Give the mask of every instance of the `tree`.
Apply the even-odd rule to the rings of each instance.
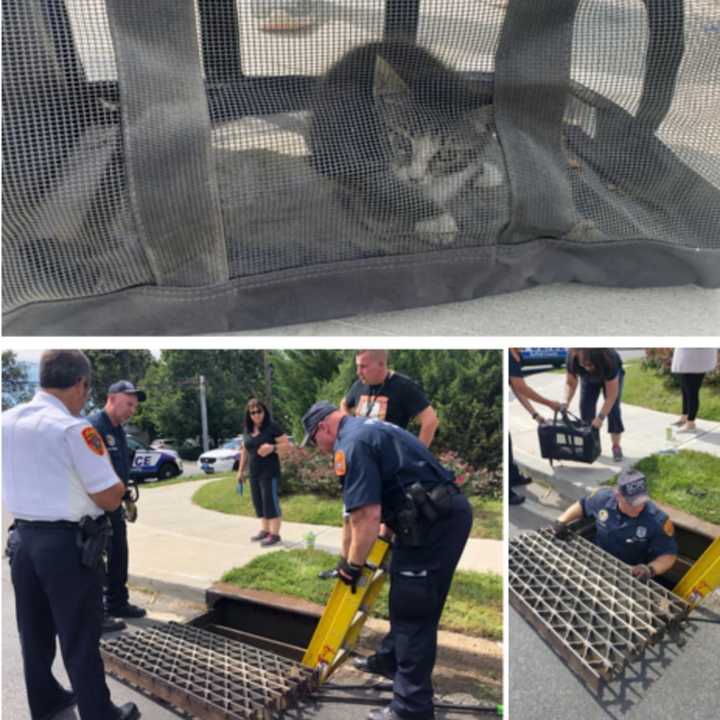
[[[17,354],[11,350],[4,350],[2,354],[2,411],[33,398],[35,384],[29,380],[27,363],[17,361]]]
[[[108,387],[119,380],[128,380],[136,385],[140,385],[148,370],[155,362],[151,352],[147,350],[84,350],[92,365],[92,385],[90,399],[90,404],[94,407],[101,407],[105,404]]]
[[[494,470],[502,465],[502,428],[503,406],[502,355],[499,351],[469,350],[401,350],[390,353],[390,367],[418,381],[438,414],[440,421],[438,432],[432,446],[434,451],[451,450],[456,452],[465,460],[478,468],[485,467]]]
[[[159,435],[176,439],[181,442],[201,435],[199,395],[199,376],[204,374],[207,384],[207,409],[210,436],[217,442],[243,432],[245,409],[248,399],[254,396],[262,399],[264,395],[264,380],[262,352],[253,350],[162,350],[160,361],[149,368],[143,382],[149,400],[141,407],[142,417],[153,425]]]
[[[301,439],[302,433],[301,418],[310,406],[320,398],[319,389],[327,382],[336,375],[344,353],[337,350],[290,350],[288,351],[273,351],[270,356],[272,366],[274,415],[288,431]]]

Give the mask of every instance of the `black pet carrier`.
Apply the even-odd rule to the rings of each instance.
[[[3,0],[3,313],[5,334],[172,334],[240,330],[454,301],[556,281],[639,287],[677,284],[720,285],[720,17],[714,0]]]
[[[596,460],[601,453],[600,431],[570,413],[563,414],[555,413],[553,420],[544,423],[538,427],[538,435],[542,457],[551,461],[560,460],[573,461],[590,464]]]

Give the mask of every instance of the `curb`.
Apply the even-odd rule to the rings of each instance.
[[[148,589],[163,595],[167,595],[177,599],[204,605],[206,604],[205,596],[206,590],[186,585],[178,584],[152,578],[130,574],[128,577],[128,584],[137,590],[141,591]]]

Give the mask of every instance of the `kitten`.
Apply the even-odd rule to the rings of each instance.
[[[309,140],[313,167],[320,173],[332,177],[361,198],[368,211],[394,219],[403,218],[419,237],[437,244],[449,244],[457,237],[458,225],[448,206],[464,193],[502,183],[501,172],[482,160],[483,151],[493,139],[493,116],[489,98],[472,88],[459,74],[447,68],[427,50],[401,42],[375,42],[351,50],[328,71],[313,99],[313,113]]]

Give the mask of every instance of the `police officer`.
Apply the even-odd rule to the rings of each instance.
[[[678,549],[672,522],[667,515],[649,499],[645,475],[636,470],[626,470],[621,473],[616,489],[602,488],[566,509],[554,524],[553,529],[557,537],[566,538],[569,533],[568,523],[581,518],[593,517],[596,525],[595,544],[631,566],[633,575],[643,581],[666,573],[677,560]]]
[[[405,429],[414,418],[419,423],[418,438],[427,448],[431,445],[439,424],[436,412],[420,386],[408,377],[388,368],[388,351],[380,349],[358,350],[355,357],[357,379],[341,402],[340,411],[345,414],[384,420]],[[362,671],[392,676],[394,669],[394,639],[391,632],[383,638],[373,655],[353,659],[353,666]],[[320,578],[337,578],[337,568],[320,572]],[[342,555],[346,558],[348,548],[343,546]],[[386,534],[386,528],[381,527],[380,534]]]
[[[302,419],[306,434],[304,443],[313,442],[324,454],[334,453],[334,465],[343,487],[343,501],[350,515],[348,553],[338,566],[340,580],[355,588],[370,550],[378,535],[381,521],[387,524],[395,534],[390,571],[391,583],[389,604],[391,631],[395,639],[391,670],[394,674],[394,697],[390,706],[370,712],[371,720],[395,720],[399,718],[428,719],[433,717],[433,691],[431,677],[435,661],[438,624],[451,582],[471,528],[472,512],[469,503],[456,487],[453,474],[442,466],[416,437],[395,425],[370,418],[344,416],[333,404],[322,401],[313,405]]]
[[[145,392],[137,389],[129,380],[121,380],[109,386],[105,407],[89,416],[89,421],[103,438],[115,471],[126,487],[129,482],[130,460],[125,431],[123,425],[133,416],[140,402],[144,402],[146,398]],[[129,603],[129,593],[127,588],[129,555],[127,537],[127,529],[124,510],[121,506],[110,514],[113,532],[108,559],[108,569],[105,593],[105,609],[106,613],[103,623],[103,633],[124,629],[125,623],[115,618],[140,618],[146,615],[145,609]]]
[[[26,686],[32,719],[49,718],[77,704],[81,720],[135,719],[141,716],[133,702],[116,708],[111,701],[99,648],[103,614],[101,560],[104,542],[111,529],[103,511],[113,511],[120,505],[125,489],[112,468],[103,440],[89,423],[79,415],[89,396],[91,369],[87,357],[78,350],[51,350],[43,353],[40,364],[40,389],[31,401],[3,413],[2,444],[3,498],[6,509],[14,516],[16,529],[11,558],[11,572],[16,602],[16,616],[22,650]],[[56,649],[56,635],[74,692],[64,690],[54,677],[51,669]]]

